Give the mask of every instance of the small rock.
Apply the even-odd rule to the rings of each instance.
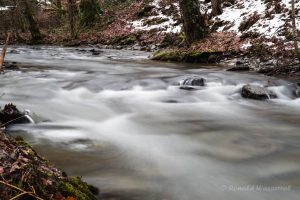
[[[270,66],[274,65],[274,61],[272,60],[268,60],[270,61],[260,63],[260,65],[266,66]]]
[[[296,98],[300,98],[300,80],[295,86],[294,91],[293,89],[293,93]]]
[[[299,88],[295,90],[294,93],[297,98],[300,98],[300,88]]]
[[[259,73],[265,73],[263,74],[267,73],[270,73],[274,68],[274,66],[272,65],[266,65],[262,66],[259,66],[258,69],[255,70]]]
[[[249,60],[247,59],[239,59],[236,61],[236,65],[248,65],[249,64]]]
[[[235,63],[235,65],[231,68],[226,70],[229,71],[248,71],[250,70],[250,66],[249,61],[248,59],[238,59]]]
[[[91,55],[100,55],[101,51],[93,49],[92,49],[89,51],[93,54]]]
[[[190,90],[195,89],[197,89],[197,87],[201,87],[205,86],[205,80],[204,78],[194,77],[190,77],[188,78],[187,78],[180,83],[180,89]]]
[[[5,68],[11,70],[15,70],[19,69],[19,67],[16,62],[4,62],[4,64]]]
[[[132,47],[132,50],[139,51],[141,50],[141,46],[136,45]]]
[[[157,49],[158,48],[154,45],[151,45],[150,47],[150,51],[153,51]]]
[[[229,69],[226,70],[228,71],[249,71],[250,69],[249,65],[237,65]]]
[[[268,73],[270,73],[274,68],[274,61],[272,60],[271,60],[264,62],[260,62],[258,66],[257,67],[256,71],[259,73],[265,73],[263,74]]]
[[[242,97],[251,99],[262,100],[274,98],[277,98],[277,95],[271,91],[264,87],[253,85],[245,85],[244,87],[243,85],[241,96],[242,94]]]

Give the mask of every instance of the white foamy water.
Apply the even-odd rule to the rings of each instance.
[[[170,64],[146,61],[148,55],[141,52],[119,51],[104,51],[98,56],[94,56],[88,51],[70,49],[41,47],[35,49],[23,47],[8,53],[8,60],[26,63],[20,71],[9,71],[1,75],[0,84],[2,97],[0,98],[1,106],[12,101],[23,109],[29,109],[37,115],[36,124],[11,127],[11,134],[24,136],[44,155],[57,165],[72,175],[81,175],[89,182],[101,188],[104,197],[119,199],[163,199],[186,200],[203,199],[207,200],[224,199],[229,200],[298,199],[300,181],[299,139],[300,101],[292,96],[293,86],[288,82],[267,77],[225,72],[216,66],[212,69],[200,68],[196,65]],[[266,85],[271,82],[269,89],[276,93],[279,98],[265,101],[246,100],[241,97],[240,90],[246,84]],[[196,76],[206,78],[206,87],[190,91],[179,89],[178,83],[185,78]],[[273,187],[289,187],[270,191],[260,191],[258,187],[252,190],[252,186]]]

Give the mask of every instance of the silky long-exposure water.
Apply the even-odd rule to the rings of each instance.
[[[7,60],[22,63],[22,69],[15,71],[6,71],[0,78],[1,105],[12,102],[22,109],[30,109],[35,115],[35,124],[14,126],[9,129],[10,134],[23,136],[43,155],[70,175],[81,176],[90,183],[100,188],[104,199],[165,200],[265,200],[299,200],[300,172],[300,99],[293,98],[292,83],[282,80],[256,75],[227,72],[217,66],[206,66],[152,62],[147,60],[148,54],[144,52],[101,50],[100,55],[93,56],[89,48],[80,49],[51,47],[14,47],[8,50]],[[243,99],[240,94],[242,86],[249,83],[260,85],[270,85],[269,89],[275,92],[279,98],[265,101]],[[185,78],[194,76],[206,78],[206,86],[197,90],[180,90],[177,83]]]

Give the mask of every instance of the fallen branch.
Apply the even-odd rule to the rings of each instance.
[[[16,197],[19,197],[25,195],[25,194],[35,198],[38,200],[43,200],[43,199],[37,196],[32,192],[28,192],[22,189],[8,183],[0,180],[0,183],[4,185],[20,192],[22,192],[22,193],[11,199],[16,199]]]
[[[28,118],[26,117],[28,116],[25,115],[21,116],[12,120],[9,121],[5,123],[0,125],[0,128],[4,128],[5,127],[11,123],[23,118]]]
[[[0,70],[1,72],[4,68],[3,65],[6,53],[7,47],[10,37],[10,33],[8,33],[6,41],[4,46],[2,50],[2,53],[0,59]]]

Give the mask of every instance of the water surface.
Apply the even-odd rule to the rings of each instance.
[[[204,66],[153,62],[147,60],[148,54],[143,52],[102,50],[98,56],[93,56],[89,48],[82,49],[45,47],[15,47],[8,50],[7,60],[24,63],[22,69],[17,71],[8,71],[0,77],[1,105],[12,101],[22,109],[29,109],[36,114],[36,124],[17,126],[10,128],[11,134],[25,136],[37,150],[70,175],[81,176],[90,183],[100,188],[105,199],[164,200],[214,200],[218,199],[229,200],[280,200],[284,199],[299,200],[300,172],[300,99],[295,99],[292,94],[292,84],[286,81],[262,76],[227,72],[218,66]],[[278,95],[279,99],[264,101],[245,100],[240,96],[241,87],[248,83],[262,85],[266,85]],[[207,85],[199,90],[189,91],[179,89],[178,81],[191,76],[205,77]],[[263,191],[259,187],[267,189],[273,187],[282,187],[273,190]]]

